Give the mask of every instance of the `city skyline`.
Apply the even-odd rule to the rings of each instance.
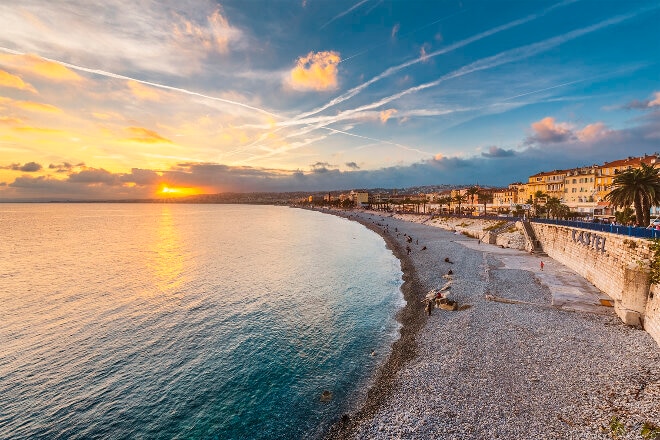
[[[0,199],[57,198],[116,199],[226,192],[340,190],[354,188],[396,188],[440,184],[504,186],[538,172],[584,166],[660,151],[660,64],[653,54],[660,53],[660,6],[650,2],[544,1],[451,1],[447,2],[363,0],[329,2],[309,0],[278,2],[256,1],[132,2],[125,1],[48,3],[37,1],[0,4]]]

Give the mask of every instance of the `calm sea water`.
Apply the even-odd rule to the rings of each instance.
[[[282,207],[216,205],[81,204],[0,204],[0,224],[3,232],[0,241],[0,438],[88,439],[93,438],[196,439],[237,439],[314,438],[356,400],[397,336],[396,311],[402,306],[400,265],[379,236],[356,223],[328,215]],[[333,401],[325,404],[318,399],[325,389],[333,392]]]

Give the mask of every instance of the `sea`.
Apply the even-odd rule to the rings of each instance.
[[[362,402],[379,366],[384,363],[400,330],[394,315],[403,307],[401,265],[378,234],[353,221],[313,211],[274,206],[175,204],[54,203],[50,204],[0,204],[0,439],[313,439],[321,437],[333,422]],[[331,393],[330,402],[320,399],[325,390]]]

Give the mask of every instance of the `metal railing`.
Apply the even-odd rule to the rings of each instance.
[[[618,225],[577,221],[562,220],[554,219],[526,218],[526,219],[532,222],[572,227],[616,234],[642,238],[660,238],[660,230],[655,229],[623,225]],[[448,214],[436,215],[436,216],[472,219],[508,221],[517,221],[526,220],[524,218],[516,217],[482,216],[477,216]]]
[[[660,238],[660,230],[655,229],[621,225],[573,221],[553,219],[547,219],[531,218],[530,221],[538,223],[558,225],[585,229],[606,232],[634,237],[645,238]]]

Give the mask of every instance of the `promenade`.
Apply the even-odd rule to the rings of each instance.
[[[608,299],[583,278],[550,258],[484,244],[474,239],[435,227],[368,212],[338,213],[361,222],[383,236],[391,249],[401,259],[405,282],[402,289],[408,303],[399,317],[403,325],[401,337],[359,409],[335,425],[328,438],[388,439],[393,438],[419,439],[424,438],[461,439],[486,438],[515,439],[527,438],[544,439],[586,438],[611,439],[615,427],[619,438],[642,438],[640,433],[645,423],[660,426],[660,352],[654,340],[644,331],[626,326],[600,301]],[[455,274],[449,297],[459,303],[459,311],[434,310],[428,318],[424,313],[422,300],[427,291],[443,284],[448,269]]]

